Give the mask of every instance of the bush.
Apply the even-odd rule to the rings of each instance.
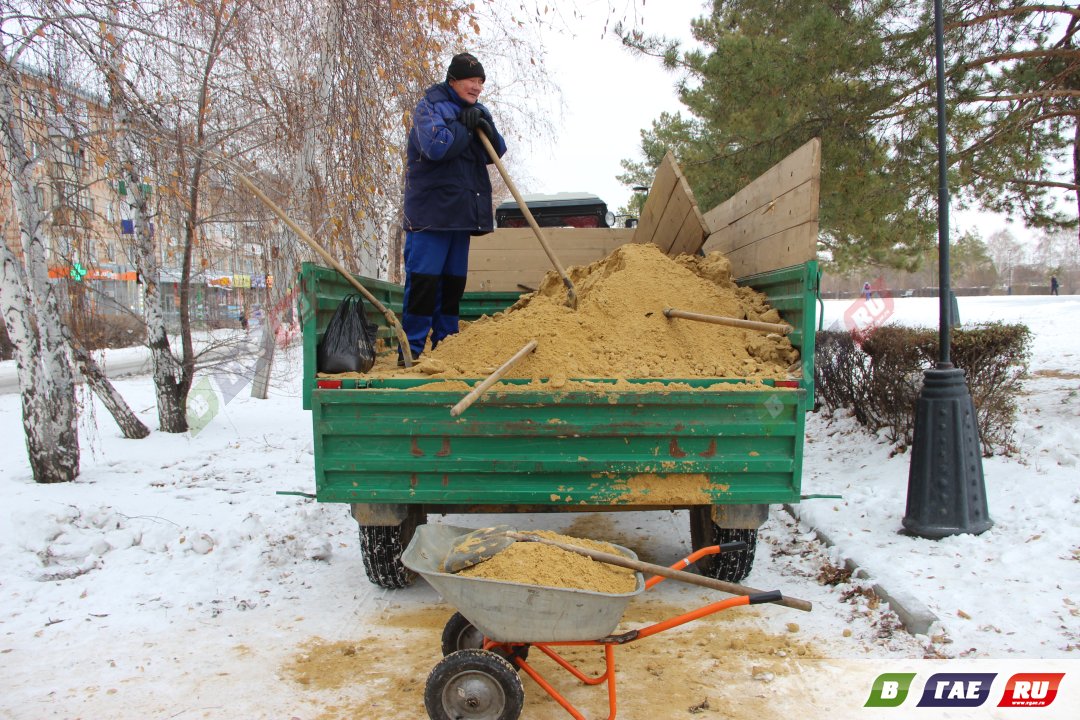
[[[885,430],[888,439],[905,447],[911,444],[914,427],[915,408],[925,371],[937,365],[938,331],[886,325],[862,334],[828,331],[818,333],[815,372],[818,399],[829,409],[849,407],[858,422],[873,431]],[[1031,333],[1026,326],[989,323],[952,331],[950,355],[952,363],[964,372],[975,406],[980,437],[985,455],[1011,452],[1018,397],[1030,354]]]
[[[144,344],[146,336],[146,325],[137,315],[110,314],[112,315],[85,315],[74,318],[70,325],[72,332],[86,350],[95,350],[107,348],[121,348]]]

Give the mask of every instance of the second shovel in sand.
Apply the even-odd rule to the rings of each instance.
[[[509,175],[502,162],[487,136],[482,129],[477,128],[476,132],[483,145],[496,166],[503,180],[510,191],[545,252],[548,258],[560,276],[568,291],[567,305],[576,311],[578,301],[576,289],[571,279],[547,242],[539,226]]]

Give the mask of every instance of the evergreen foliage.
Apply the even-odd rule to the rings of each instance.
[[[688,112],[662,115],[642,135],[643,162],[624,160],[624,183],[646,182],[668,148],[674,151],[703,209],[715,206],[814,136],[823,140],[820,204],[821,248],[839,270],[870,264],[915,269],[936,243],[937,154],[932,5],[911,0],[830,1],[812,0],[716,0],[710,14],[692,21],[692,33],[700,47],[687,50],[670,40],[623,32],[622,41],[635,51],[659,57],[669,67],[686,71],[679,93]],[[1069,179],[1061,170],[1080,138],[1080,51],[1074,43],[1080,12],[1070,7],[989,0],[946,3],[946,57],[951,193],[956,201],[1017,214],[1036,227],[1074,226],[1076,219],[1053,211],[1054,192],[1076,187],[1076,167]]]

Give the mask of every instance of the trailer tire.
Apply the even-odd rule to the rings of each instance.
[[[397,526],[359,525],[359,534],[361,552],[367,577],[373,584],[386,589],[400,589],[409,586],[415,578],[415,574],[401,563],[401,555],[411,540],[417,526],[426,522],[426,513],[410,511],[408,518]]]
[[[757,535],[757,529],[722,528],[712,521],[711,507],[691,507],[690,514],[691,543],[694,550],[713,545],[736,541],[746,542],[746,549],[702,558],[696,562],[700,573],[704,576],[735,583],[740,582],[750,574],[755,558]]]
[[[444,657],[462,649],[482,649],[484,640],[483,633],[476,628],[472,623],[459,612],[455,612],[447,622],[442,633],[441,644],[442,653]],[[512,645],[509,653],[502,647],[495,647],[492,651],[514,663],[512,658],[517,657],[527,661],[529,644]]]
[[[475,649],[462,649],[445,657],[431,670],[426,683],[424,697],[425,708],[431,720],[517,720],[520,716],[524,701],[524,691],[522,682],[514,667],[504,658],[492,652]]]

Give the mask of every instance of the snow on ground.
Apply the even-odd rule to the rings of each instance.
[[[299,348],[279,356],[270,400],[252,400],[246,387],[233,397],[204,398],[211,421],[196,434],[125,441],[97,402],[82,417],[83,471],[77,483],[35,486],[26,464],[17,394],[0,395],[0,494],[0,717],[423,718],[423,682],[438,657],[441,628],[451,611],[423,581],[403,591],[383,591],[366,581],[353,522],[344,507],[276,493],[314,490],[310,416],[300,408]],[[1052,708],[998,711],[985,717],[1074,717],[1080,646],[1080,568],[1078,391],[1080,387],[1080,301],[1067,297],[960,298],[961,319],[1025,321],[1035,332],[1034,354],[1017,433],[1020,454],[983,460],[993,528],[982,535],[931,541],[901,535],[909,459],[843,417],[809,415],[803,492],[844,496],[801,503],[801,526],[777,509],[761,532],[757,564],[746,584],[813,601],[812,614],[769,605],[730,610],[618,649],[620,717],[714,717],[799,713],[806,717],[857,717],[875,676],[921,658],[952,658],[950,670],[1009,660],[1037,673],[1069,668],[1059,701]],[[530,515],[505,518],[522,527],[542,527],[609,540],[631,547],[646,561],[670,563],[690,552],[686,517],[683,513],[629,513],[605,515]],[[861,583],[821,584],[818,576],[847,557],[855,559],[875,583],[916,596],[942,620],[927,636],[911,637]],[[667,580],[631,604],[624,619],[634,626],[655,622],[716,600],[716,594]],[[156,425],[151,381],[139,376],[116,382],[122,393],[152,428]],[[893,318],[912,324],[937,324],[935,299],[896,299]],[[590,717],[606,716],[606,694],[598,688],[573,688],[566,695]],[[567,717],[527,679],[525,718]],[[848,303],[829,300],[824,325],[843,317]],[[475,516],[435,517],[431,521],[476,526]],[[839,545],[828,549],[814,539],[815,526]],[[920,709],[920,717],[964,717]],[[570,678],[554,675],[564,691]]]
[[[1015,441],[1021,451],[1015,456],[983,459],[987,501],[994,527],[977,537],[965,535],[934,541],[899,535],[905,508],[910,454],[889,457],[892,447],[863,432],[851,417],[809,416],[803,493],[842,494],[843,500],[808,500],[800,506],[802,520],[820,529],[886,587],[905,587],[943,621],[951,655],[981,657],[1075,657],[1080,651],[1080,506],[1080,347],[1075,324],[1080,318],[1080,299],[1069,296],[959,297],[959,315],[965,323],[993,321],[1027,324],[1033,333],[1029,378],[1025,382]],[[904,325],[937,327],[937,298],[899,298],[888,321]],[[825,327],[842,317],[846,301],[826,302]]]

